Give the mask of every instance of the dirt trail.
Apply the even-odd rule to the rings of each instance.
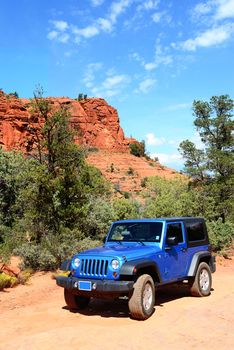
[[[108,349],[117,350],[160,349],[170,348],[174,350],[203,349],[227,350],[233,348],[234,336],[234,260],[221,262],[217,267],[217,271],[213,276],[213,292],[208,298],[196,298],[190,297],[185,287],[171,287],[157,292],[157,298],[155,312],[151,318],[144,322],[132,320],[129,316],[126,301],[92,301],[89,308],[83,314],[70,312],[66,309],[63,297],[63,290],[55,285],[55,281],[51,279],[51,274],[37,274],[31,279],[31,283],[26,286],[22,286],[0,293],[0,350],[50,350],[67,349],[71,350]]]

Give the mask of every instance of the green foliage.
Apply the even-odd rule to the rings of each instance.
[[[23,158],[21,154],[14,152],[4,152],[0,147],[0,223],[8,226],[12,226],[14,219],[14,206],[18,195],[22,185],[21,175],[24,172],[27,165],[27,161]]]
[[[210,222],[206,225],[208,225],[208,231],[211,244],[214,251],[219,251],[223,252],[233,243],[234,235],[234,224],[230,222],[226,221],[224,224],[220,218],[218,221],[214,222]]]
[[[130,144],[129,146],[130,150],[130,153],[134,155],[134,156],[141,157],[147,156],[146,155],[145,146],[145,142],[144,140],[140,142],[135,142]]]
[[[193,178],[200,181],[204,181],[205,177],[206,177],[205,172],[207,170],[205,152],[202,150],[198,150],[192,142],[188,140],[184,140],[186,141],[181,142],[179,148],[179,150],[183,157],[186,161],[185,162],[186,172]]]
[[[146,186],[148,177],[145,177],[141,179],[141,187],[145,188]]]
[[[190,187],[187,180],[179,177],[174,179],[168,180],[158,177],[149,177],[146,183],[145,204],[143,210],[143,216],[147,217],[188,216],[203,216],[210,220],[213,220],[215,216],[214,205],[214,200],[204,189],[197,189]]]
[[[0,192],[0,255],[6,257],[16,248],[15,252],[21,256],[25,267],[47,270],[57,268],[63,260],[79,249],[80,242],[90,244],[105,233],[114,215],[110,212],[111,219],[108,221],[108,210],[111,206],[106,204],[110,188],[100,171],[86,163],[84,150],[75,145],[73,141],[73,132],[70,127],[69,111],[63,108],[57,109],[53,108],[49,100],[43,98],[43,91],[38,88],[31,103],[32,120],[35,116],[43,122],[40,130],[32,130],[37,146],[32,159],[26,159],[15,153],[0,152],[0,179],[1,183]]]
[[[135,173],[134,169],[131,167],[129,167],[127,171],[127,174],[131,176],[133,176]]]
[[[0,274],[0,291],[4,289],[5,288],[9,288],[15,286],[18,282],[17,278],[12,276],[10,276],[6,274],[3,272],[1,273]]]
[[[97,169],[87,164],[85,158],[87,152],[73,143],[73,132],[70,127],[70,114],[66,108],[55,109],[51,104],[49,99],[44,99],[42,90],[38,89],[31,103],[32,120],[36,118],[43,121],[39,131],[31,127],[37,149],[29,159],[25,158],[18,153],[0,151],[0,258],[7,260],[13,251],[23,257],[23,267],[38,270],[56,270],[63,260],[78,252],[101,244],[101,241],[106,235],[113,220],[146,217],[179,216],[204,216],[208,221],[212,244],[215,250],[223,250],[232,240],[233,224],[228,221],[224,224],[217,220],[220,216],[234,222],[233,209],[232,141],[230,117],[231,102],[227,97],[212,100],[211,105],[196,102],[193,107],[197,117],[196,122],[205,145],[205,151],[198,150],[188,139],[180,145],[181,151],[186,159],[186,168],[193,181],[180,177],[170,180],[154,177],[142,179],[141,186],[145,188],[144,195],[144,203],[132,200],[128,192],[121,192],[120,185],[115,184],[115,190],[125,197],[118,200],[110,197],[110,186]],[[144,141],[130,145],[131,152],[137,156],[146,156]],[[133,168],[129,167],[128,175],[134,174]],[[115,173],[114,164],[110,165],[110,171]],[[217,136],[212,139],[212,133]],[[28,278],[22,276],[22,281]],[[218,115],[213,117],[215,111]]]
[[[233,220],[234,172],[234,155],[233,151],[234,143],[233,130],[234,126],[233,115],[233,101],[228,95],[212,96],[209,102],[199,101],[194,101],[193,108],[195,118],[194,123],[204,145],[204,150],[198,150],[194,144],[188,140],[182,142],[179,149],[185,160],[185,172],[192,178],[194,186],[201,186],[206,187],[206,190],[215,201],[215,211],[217,212],[216,221],[220,216],[224,223],[225,219]]]
[[[17,92],[15,91],[16,92],[9,93],[9,95],[15,97],[15,98],[19,98],[19,96]]]
[[[131,200],[129,200],[125,198],[120,198],[122,199],[115,199],[113,202],[113,207],[115,215],[115,219],[118,220],[130,219],[139,218],[140,213],[139,209],[140,209],[139,203],[130,199]]]
[[[77,100],[80,101],[84,99],[87,99],[87,94],[79,93]]]

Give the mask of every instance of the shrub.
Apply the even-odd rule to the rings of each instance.
[[[145,177],[141,179],[141,187],[145,188],[147,183],[147,177]]]
[[[62,261],[69,257],[72,257],[74,254],[84,250],[94,248],[102,243],[98,240],[93,239],[89,238],[86,238],[79,240],[71,236],[66,238],[62,237],[59,242],[55,236],[53,240],[51,237],[45,241],[39,244],[25,243],[20,247],[14,250],[14,254],[19,255],[23,260],[21,267],[27,271],[26,273],[19,276],[23,281],[27,281],[31,274],[31,270],[27,270],[30,268],[34,270],[44,270],[42,271],[56,270],[60,266]]]
[[[127,171],[127,174],[130,175],[134,175],[135,172],[133,168],[131,167],[129,167]]]
[[[18,280],[19,284],[24,284],[22,285],[26,284],[32,275],[33,274],[33,270],[30,268],[29,268],[25,269],[26,270],[20,272],[18,276]]]
[[[207,226],[208,226],[209,237],[213,250],[217,252],[223,252],[232,244],[234,236],[233,237],[234,228],[234,224],[230,222],[225,222],[224,224],[220,218],[218,221],[208,222]]]
[[[143,141],[139,142],[136,142],[132,143],[129,145],[130,151],[130,153],[134,155],[135,156],[139,157],[143,157],[146,156],[145,147],[145,142]]]
[[[2,289],[7,288],[15,286],[18,282],[17,278],[12,276],[10,276],[6,274],[3,272],[1,273],[0,274],[0,290],[4,290]]]
[[[29,243],[25,243],[20,247],[14,250],[14,254],[16,254],[22,257],[23,261],[21,265],[22,268],[31,268],[34,270],[52,270],[56,269],[58,264],[56,259],[51,253],[48,249],[44,248],[40,245],[33,244]]]

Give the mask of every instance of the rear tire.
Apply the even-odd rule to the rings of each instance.
[[[149,318],[152,314],[154,310],[155,298],[155,287],[154,282],[151,276],[147,274],[144,274],[139,277],[135,283],[133,292],[129,300],[128,306],[131,314],[134,319],[143,320]]]
[[[74,294],[68,289],[65,288],[64,291],[64,298],[67,305],[69,309],[74,310],[79,310],[83,309],[87,307],[90,301],[90,298],[88,297],[79,296]]]
[[[211,293],[210,292],[212,284],[212,278],[210,268],[208,264],[204,262],[201,262],[198,267],[197,270],[196,274],[193,278],[191,282],[191,286],[190,291],[192,296],[200,297],[207,296]]]

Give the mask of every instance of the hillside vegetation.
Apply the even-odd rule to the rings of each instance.
[[[180,149],[186,161],[185,172],[190,176],[171,179],[165,179],[158,177],[145,178],[141,185],[141,197],[138,201],[115,188],[103,177],[100,171],[86,162],[86,151],[73,143],[74,136],[69,123],[70,114],[65,107],[52,111],[50,103],[39,92],[31,102],[31,111],[43,117],[45,122],[35,136],[37,140],[35,151],[31,156],[26,158],[21,153],[0,151],[0,257],[6,260],[11,254],[21,255],[24,267],[46,270],[56,269],[62,261],[76,252],[98,245],[106,234],[112,220],[135,218],[169,216],[203,216],[207,220],[213,249],[224,254],[232,242],[234,225],[233,208],[233,123],[232,119],[233,101],[227,96],[213,97],[210,102],[194,101],[195,124],[204,144],[204,150],[199,150],[188,140],[181,143]]]

